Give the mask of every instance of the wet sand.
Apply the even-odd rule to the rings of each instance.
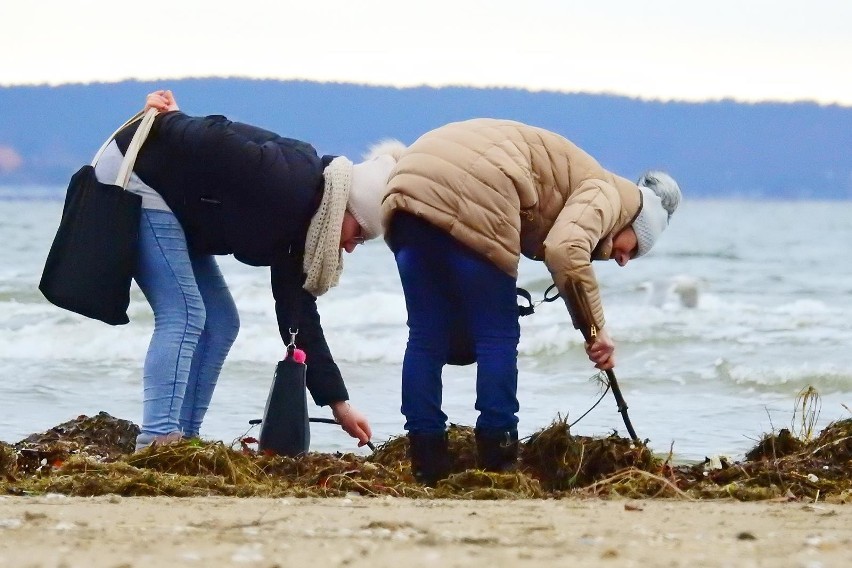
[[[450,567],[641,566],[838,568],[852,566],[852,507],[845,505],[767,502],[572,499],[507,501],[415,500],[400,498],[206,498],[156,498],[111,496],[84,498],[51,495],[35,497],[0,497],[0,567],[145,567],[156,566],[349,567],[382,568]]]

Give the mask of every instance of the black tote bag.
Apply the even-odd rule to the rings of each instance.
[[[284,359],[277,364],[264,411],[258,443],[258,449],[265,453],[293,457],[307,453],[310,445],[310,419],[307,406],[305,353],[296,347],[296,340],[301,312],[297,290],[291,288],[291,322],[294,326],[289,328],[290,338]],[[298,262],[300,268],[302,263]]]
[[[258,447],[262,452],[292,457],[307,453],[310,445],[310,430],[306,391],[306,365],[293,359],[292,351],[288,351],[287,357],[278,363],[270,390],[261,425]]]
[[[131,282],[137,260],[139,221],[141,210],[141,196],[125,191],[137,155],[157,113],[153,108],[144,115],[125,156],[115,184],[108,184],[97,181],[94,166],[115,134],[107,140],[97,154],[91,165],[84,166],[73,175],[69,183],[60,224],[46,260],[39,287],[45,298],[58,307],[113,325],[129,323],[127,313]],[[116,133],[141,116],[141,112],[122,126]]]

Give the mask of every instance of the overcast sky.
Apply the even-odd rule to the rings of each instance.
[[[574,92],[603,92],[648,98],[691,100],[730,98],[745,101],[771,100],[780,101],[803,100],[852,105],[852,0],[577,0],[375,0],[242,0],[173,0],[167,3],[112,0],[0,0],[0,85],[158,79],[188,77],[225,76],[353,82],[399,86],[426,85],[506,86]]]

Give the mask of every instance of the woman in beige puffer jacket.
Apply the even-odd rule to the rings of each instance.
[[[673,179],[661,172],[648,172],[638,184],[605,170],[595,159],[557,133],[507,120],[477,119],[448,124],[423,135],[402,154],[390,177],[382,209],[387,238],[397,260],[407,304],[410,334],[403,367],[403,406],[415,473],[428,484],[445,473],[446,417],[440,409],[442,368],[448,359],[453,328],[461,326],[473,337],[477,367],[477,444],[481,467],[498,470],[513,466],[517,452],[517,345],[519,338],[515,289],[520,255],[545,262],[577,328],[592,338],[586,350],[599,369],[612,369],[614,345],[607,332],[592,260],[615,259],[621,266],[650,249],[679,203],[680,191]]]

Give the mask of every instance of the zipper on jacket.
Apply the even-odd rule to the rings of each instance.
[[[581,285],[577,282],[571,282],[571,288],[573,303],[576,307],[585,321],[582,322],[586,329],[581,328],[581,331],[588,341],[594,341],[598,332],[587,298],[581,289]]]

